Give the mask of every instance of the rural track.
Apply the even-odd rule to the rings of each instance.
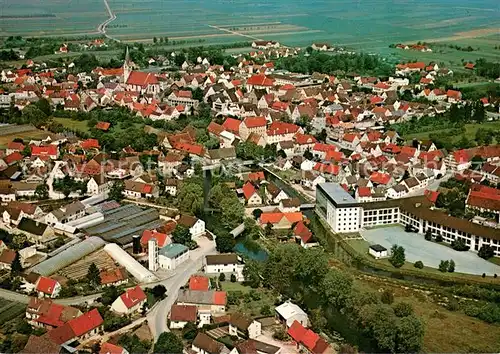
[[[98,32],[102,34],[108,38],[118,42],[120,42],[121,41],[111,36],[106,33],[106,29],[107,25],[116,19],[116,15],[112,12],[107,0],[103,0],[105,6],[109,16],[109,18],[100,24],[99,24],[97,28]]]
[[[258,41],[263,41],[263,39],[253,36],[245,34],[227,29],[212,25],[208,25],[209,27],[225,32],[236,35],[241,36],[252,39]],[[105,1],[107,0],[103,0]]]

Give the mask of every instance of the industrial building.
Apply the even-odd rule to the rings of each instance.
[[[90,236],[98,236],[109,242],[116,243],[123,246],[132,243],[134,235],[141,234],[145,230],[156,229],[164,224],[159,218],[159,214],[157,210],[153,208],[148,208],[144,209],[135,205],[125,205],[113,209],[100,211],[104,216],[104,220],[97,224],[84,228],[83,232]]]
[[[101,248],[105,245],[105,241],[98,237],[89,237],[83,241],[70,247],[58,254],[36,265],[31,271],[44,276],[49,276]]]
[[[156,276],[143,266],[124,250],[116,244],[109,243],[103,248],[117,263],[126,268],[127,271],[131,274],[141,283],[145,283],[152,282],[158,280]]]

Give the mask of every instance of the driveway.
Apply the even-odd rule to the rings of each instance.
[[[487,275],[500,274],[500,266],[496,265],[478,257],[476,253],[470,251],[460,252],[454,250],[446,246],[430,241],[426,241],[423,235],[414,233],[407,233],[401,226],[392,226],[388,227],[361,231],[360,234],[371,244],[379,244],[390,250],[393,244],[397,244],[405,248],[406,260],[413,263],[419,260],[423,262],[425,266],[438,268],[440,261],[453,259],[456,265],[455,270],[457,272],[480,275],[486,273]]]

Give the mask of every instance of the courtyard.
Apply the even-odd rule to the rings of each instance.
[[[461,252],[456,251],[449,247],[433,242],[425,240],[424,235],[413,233],[408,233],[400,226],[388,226],[390,227],[377,228],[360,231],[361,236],[370,244],[379,244],[390,250],[393,244],[397,244],[405,248],[406,260],[413,263],[420,260],[427,266],[438,268],[440,261],[453,259],[456,265],[455,272],[479,275],[486,273],[487,275],[500,274],[500,266],[491,263],[477,256],[477,254],[471,251]]]

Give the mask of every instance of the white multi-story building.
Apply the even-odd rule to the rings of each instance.
[[[177,268],[181,264],[189,259],[189,248],[181,244],[172,243],[160,249],[158,253],[158,263],[159,267],[168,270],[173,270]]]
[[[336,183],[326,183],[317,185],[316,194],[316,210],[327,222],[333,230],[334,232],[343,233],[358,232],[361,224],[361,217],[362,209],[359,203],[338,184]]]
[[[214,275],[222,273],[228,275],[235,274],[237,281],[244,281],[243,271],[244,265],[240,258],[235,254],[223,254],[219,255],[207,255],[205,260],[204,269],[206,274]]]

